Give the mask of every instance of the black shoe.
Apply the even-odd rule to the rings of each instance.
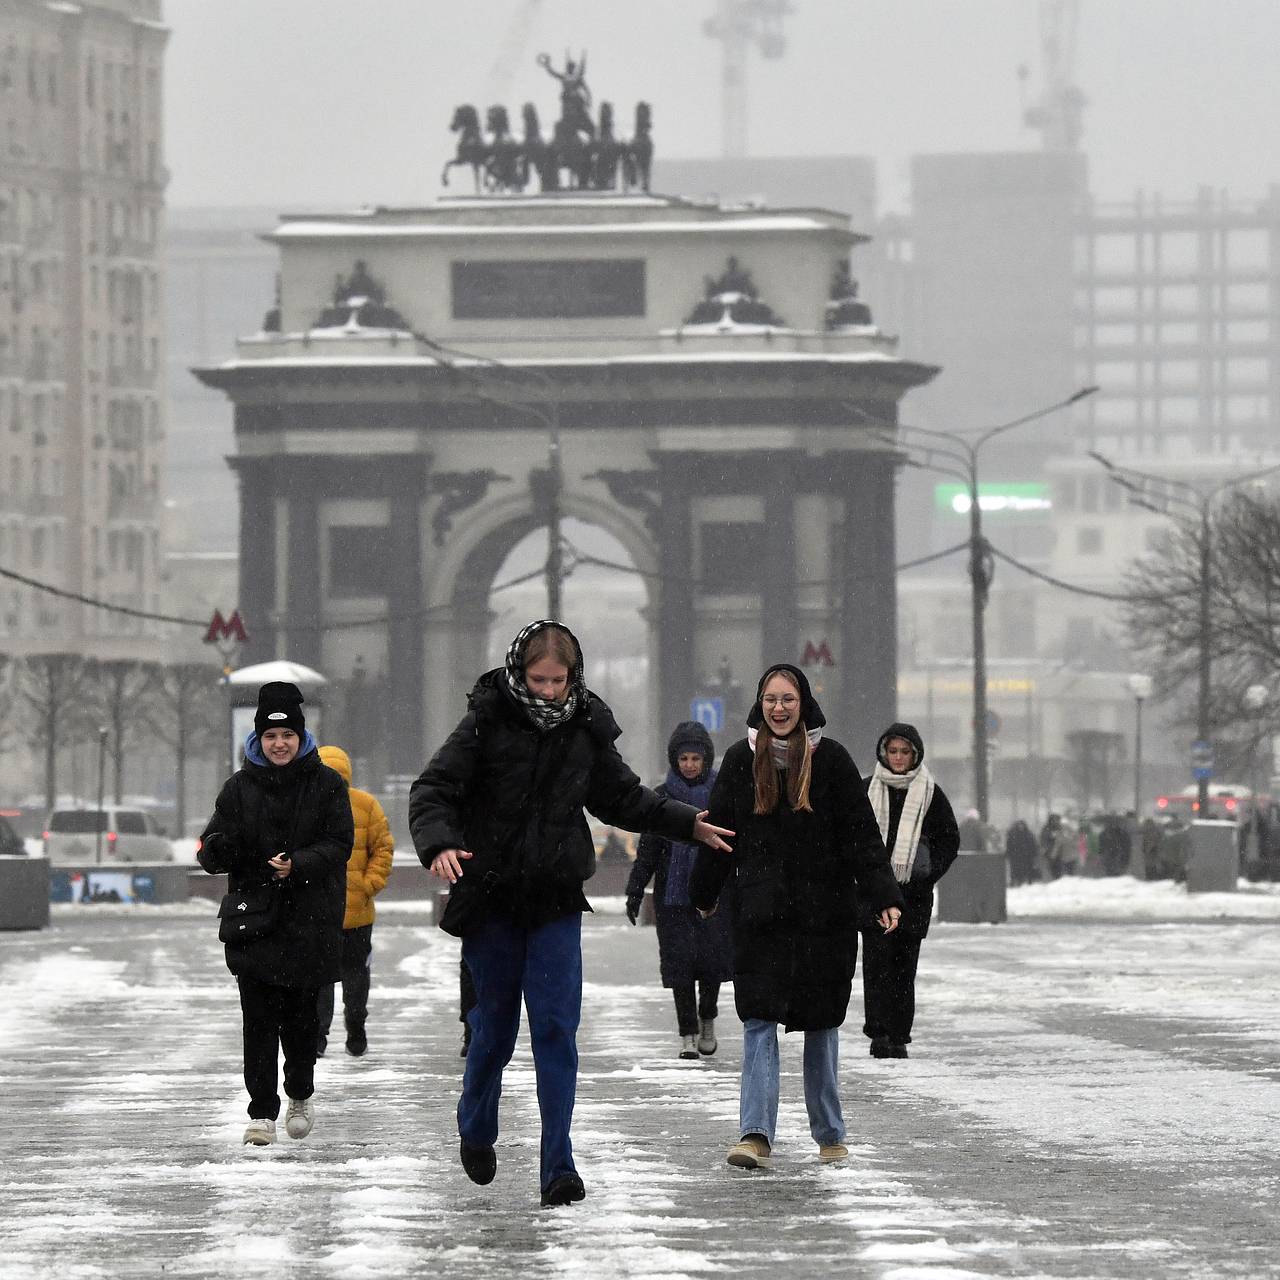
[[[883,1035],[872,1038],[869,1051],[871,1056],[877,1058],[888,1058],[894,1056],[892,1052],[892,1046],[888,1038]]]
[[[559,1207],[585,1199],[585,1187],[580,1177],[576,1173],[562,1174],[554,1180],[541,1194],[541,1207]]]
[[[903,1044],[890,1043],[888,1056],[892,1058],[907,1059],[909,1055],[907,1047]]]
[[[493,1147],[478,1147],[467,1144],[465,1140],[460,1140],[460,1157],[463,1168],[470,1180],[479,1185],[487,1185],[494,1179],[496,1172],[496,1154]]]
[[[366,1052],[368,1044],[366,1035],[363,1028],[348,1031],[346,1042],[346,1050],[350,1055],[360,1057]]]

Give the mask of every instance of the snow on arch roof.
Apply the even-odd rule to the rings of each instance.
[[[298,663],[287,660],[274,660],[238,669],[227,676],[227,683],[234,685],[257,685],[277,681],[316,686],[327,684],[327,678],[313,669]]]

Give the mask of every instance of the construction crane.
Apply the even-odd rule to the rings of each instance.
[[[753,44],[766,59],[778,59],[784,54],[786,45],[782,29],[782,19],[794,11],[789,0],[717,0],[715,14],[703,23],[704,35],[722,41],[722,152],[727,158],[747,155],[747,56]]]
[[[1074,81],[1076,40],[1081,8],[1080,0],[1039,0],[1039,29],[1043,83],[1038,104],[1023,106],[1024,124],[1040,132],[1043,149],[1047,151],[1074,151],[1079,149],[1082,133],[1082,112],[1087,98]],[[1024,64],[1018,71],[1024,92],[1029,73]]]
[[[493,62],[489,70],[486,83],[486,105],[505,102],[524,52],[528,46],[543,0],[520,0],[520,5],[507,27],[501,39]]]

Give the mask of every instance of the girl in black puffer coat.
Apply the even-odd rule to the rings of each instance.
[[[730,911],[724,910],[704,919],[689,902],[688,882],[699,846],[650,834],[642,837],[626,889],[627,916],[635,925],[649,880],[654,880],[654,905],[662,984],[673,991],[681,1046],[679,1057],[692,1060],[715,1053],[717,1046],[715,1030],[720,984],[732,978],[732,945]],[[693,721],[679,723],[668,742],[669,774],[656,792],[706,809],[716,776],[713,766],[715,751],[710,735],[701,724]]]
[[[871,1041],[870,1054],[879,1058],[907,1058],[915,1010],[915,980],[921,944],[928,931],[934,900],[933,887],[955,860],[960,846],[959,831],[951,804],[924,764],[924,740],[913,725],[895,722],[881,735],[876,748],[877,765],[867,784],[869,798],[907,905],[899,929],[890,935],[883,934],[865,912],[862,921],[865,1018],[864,1031]]]
[[[461,1162],[472,1181],[487,1185],[495,1175],[501,1076],[517,1041],[522,996],[527,1011],[542,1123],[541,1200],[547,1207],[581,1200],[586,1193],[574,1166],[570,1130],[576,1087],[576,1033],[581,1011],[581,918],[588,905],[582,885],[595,869],[594,845],[583,812],[584,806],[607,825],[723,844],[696,808],[665,798],[642,786],[613,745],[620,732],[608,707],[584,686],[581,648],[568,629],[546,619],[525,627],[509,647],[505,666],[480,677],[468,700],[471,708],[410,789],[410,828],[420,861],[452,886],[440,927],[462,938],[463,956],[474,982],[478,1002],[467,1016],[472,1030],[458,1111]]]
[[[245,763],[223,786],[201,838],[197,858],[209,874],[227,873],[229,891],[246,901],[269,885],[277,921],[269,932],[248,942],[227,942],[226,965],[237,978],[243,1017],[244,1078],[250,1097],[244,1142],[263,1146],[275,1141],[275,1121],[279,1114],[278,1057],[283,1047],[285,1091],[289,1099],[286,1128],[291,1137],[304,1137],[312,1129],[314,1076],[319,1029],[316,1000],[321,986],[339,979],[347,864],[354,838],[353,821],[344,778],[321,763],[313,736],[305,728],[301,692],[292,683],[274,682],[261,686],[254,730],[245,743]]]
[[[883,931],[895,930],[903,904],[857,769],[843,745],[821,736],[825,721],[802,670],[780,663],[763,675],[747,722],[749,737],[728,748],[711,799],[709,817],[737,831],[733,857],[702,850],[695,865],[690,894],[694,906],[709,913],[727,891],[733,910],[735,1004],[744,1025],[739,1142],[728,1151],[729,1164],[751,1169],[769,1164],[779,1101],[778,1024],[804,1033],[804,1090],[811,1132],[824,1162],[848,1157],[838,1089],[838,1030],[846,1015],[857,951],[859,904],[875,914]]]

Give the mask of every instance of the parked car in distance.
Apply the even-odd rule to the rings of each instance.
[[[6,816],[0,813],[0,856],[6,857],[26,856],[26,849],[23,841]]]
[[[74,808],[56,809],[51,813],[43,833],[44,849],[53,866],[93,864],[97,858],[101,832],[101,864],[163,862],[173,861],[172,844],[151,815],[141,809],[110,806],[104,809]]]

